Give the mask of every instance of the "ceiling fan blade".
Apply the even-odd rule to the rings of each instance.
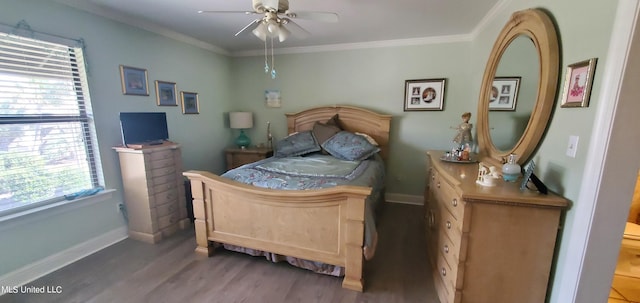
[[[310,33],[291,20],[289,19],[284,18],[282,22],[282,26],[287,28],[286,29],[294,36],[299,39],[304,39],[311,35],[310,34]]]
[[[254,20],[250,23],[244,27],[234,35],[237,36],[246,30],[253,26],[253,27],[257,27],[260,24],[261,20],[262,19],[258,19]]]
[[[298,19],[302,19],[316,21],[331,23],[335,23],[339,21],[339,18],[337,14],[332,12],[313,12],[309,11],[305,12],[304,11],[296,12],[292,12],[288,11],[284,13],[288,17]]]
[[[257,14],[256,12],[248,11],[220,11],[204,10],[200,10],[196,12],[200,14],[207,13],[220,13],[239,14],[243,14],[250,15]]]

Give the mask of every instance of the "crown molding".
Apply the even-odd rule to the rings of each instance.
[[[212,44],[205,42],[184,34],[179,33],[163,27],[151,22],[141,20],[134,16],[120,13],[116,13],[111,10],[89,2],[81,0],[55,0],[55,2],[97,15],[135,27],[139,28],[182,42],[219,54],[228,56],[232,54],[224,49]]]
[[[302,47],[280,48],[275,48],[273,53],[278,55],[287,54],[312,53],[363,49],[380,48],[409,46],[435,44],[464,42],[468,42],[472,40],[471,35],[466,34],[464,35],[455,35],[407,39],[389,40],[385,40],[357,43],[347,43]],[[264,54],[264,49],[258,49],[254,50],[233,52],[230,56],[237,57],[256,56]]]
[[[497,18],[498,14],[505,10],[507,5],[512,1],[510,0],[501,0],[496,3],[483,18],[473,30],[469,34],[474,41],[482,31],[493,21]]]

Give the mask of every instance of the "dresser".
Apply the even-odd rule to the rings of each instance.
[[[568,205],[567,199],[554,194],[543,195],[533,191],[519,189],[520,182],[512,183],[498,180],[495,187],[484,187],[475,183],[479,165],[443,162],[439,159],[444,153],[440,151],[427,151],[427,177],[424,195],[428,257],[433,269],[433,278],[440,303],[503,303],[541,303],[545,301],[551,268],[555,250],[561,214]]]
[[[137,149],[122,147],[114,147],[118,154],[124,189],[124,196],[128,220],[128,232],[130,238],[150,243],[155,243],[174,233],[179,229],[184,229],[190,226],[190,221],[187,217],[186,203],[180,145],[168,142],[161,145],[154,145]]]
[[[229,170],[243,165],[261,160],[273,156],[273,150],[269,148],[248,148],[244,149],[238,148],[225,148],[227,170]]]

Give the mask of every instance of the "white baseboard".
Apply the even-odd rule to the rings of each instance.
[[[23,267],[0,277],[0,286],[13,287],[21,286],[37,279],[87,256],[125,239],[128,237],[126,225],[105,233],[97,237],[45,258]],[[0,295],[4,294],[0,291]]]
[[[423,205],[424,201],[423,196],[409,195],[405,194],[393,193],[386,193],[385,196],[385,202],[392,203],[408,204],[417,205]]]

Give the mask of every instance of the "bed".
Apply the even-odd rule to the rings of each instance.
[[[372,193],[372,187],[349,185],[340,185],[323,189],[291,190],[269,189],[246,184],[204,171],[188,171],[183,174],[189,178],[192,190],[197,248],[195,252],[209,256],[214,253],[214,243],[226,244],[344,267],[343,288],[363,291],[363,275],[366,201]],[[318,122],[325,122],[338,115],[341,128],[352,133],[366,133],[377,142],[379,149],[378,156],[384,160],[388,155],[389,132],[391,116],[376,113],[365,109],[348,106],[324,106],[286,115],[289,134],[311,131]]]

